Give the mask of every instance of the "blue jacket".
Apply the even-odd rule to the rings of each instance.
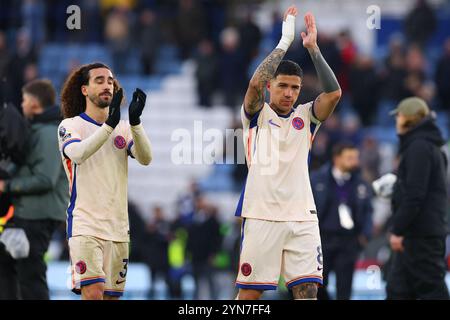
[[[311,183],[316,206],[321,234],[331,234],[354,235],[356,236],[363,235],[369,240],[372,230],[372,214],[373,210],[371,202],[372,193],[367,183],[363,180],[358,172],[353,173],[350,179],[346,183],[344,188],[346,192],[341,192],[331,172],[331,166],[328,164],[311,174]],[[346,204],[351,210],[352,217],[354,224],[354,228],[349,230],[343,228],[340,224],[338,210],[339,205],[342,203],[342,193],[346,195]]]

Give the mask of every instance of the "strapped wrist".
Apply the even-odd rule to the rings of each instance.
[[[284,37],[282,37],[279,42],[276,48],[281,49],[286,52],[287,52],[288,48],[289,48],[291,43],[290,42],[289,40]]]

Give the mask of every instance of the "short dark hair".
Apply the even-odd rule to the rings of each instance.
[[[303,71],[299,65],[295,62],[290,60],[282,60],[279,65],[273,77],[274,78],[281,74],[282,75],[295,75],[301,77],[299,78],[303,78]]]
[[[353,150],[358,148],[353,143],[348,141],[343,141],[345,142],[339,142],[336,144],[334,146],[332,150],[332,157],[340,156],[343,152],[344,151],[349,149]]]
[[[38,79],[31,81],[24,85],[21,92],[29,94],[35,97],[40,103],[42,108],[46,108],[54,105],[56,97],[56,91],[50,80],[46,79]]]

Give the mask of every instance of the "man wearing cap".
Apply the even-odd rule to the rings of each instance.
[[[445,254],[445,240],[447,233],[447,197],[446,174],[447,159],[441,148],[444,144],[444,140],[425,101],[415,96],[401,101],[395,110],[389,114],[396,116],[396,129],[400,140],[399,153],[399,163],[396,181],[392,197],[392,225],[390,239],[390,244],[393,251],[392,266],[387,277],[387,299],[448,299],[449,295],[445,280],[446,269]]]

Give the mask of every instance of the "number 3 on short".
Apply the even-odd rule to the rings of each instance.
[[[126,278],[127,273],[127,269],[129,260],[127,259],[123,259],[123,272],[122,270],[119,274],[121,278]]]

